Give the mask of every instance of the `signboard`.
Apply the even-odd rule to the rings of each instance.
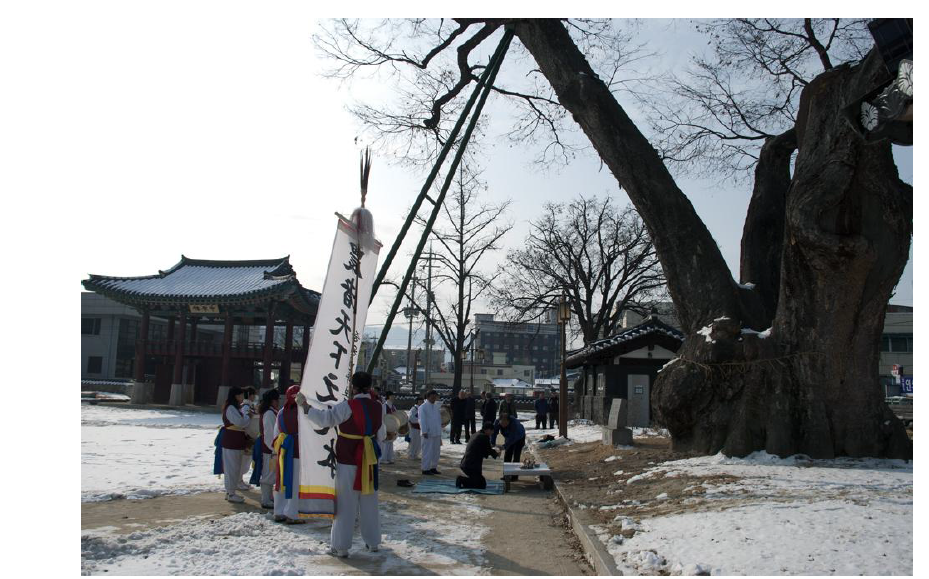
[[[315,408],[330,408],[344,399],[350,391],[350,377],[358,357],[359,343],[364,327],[375,274],[380,245],[371,234],[359,236],[355,225],[340,216],[313,332],[311,336],[300,390]],[[304,412],[298,412],[298,424],[300,463],[300,482],[299,495],[301,502],[300,517],[334,517],[336,461],[334,449],[337,435],[336,427],[315,430]]]
[[[908,394],[913,394],[913,375],[903,375],[900,379],[901,393]]]
[[[899,367],[897,364],[894,364],[891,371],[891,375],[895,377],[899,376]]]
[[[219,314],[219,305],[190,304],[189,305],[189,309],[190,313],[197,314]]]

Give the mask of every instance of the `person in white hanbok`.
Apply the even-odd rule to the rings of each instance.
[[[417,396],[413,406],[411,409],[409,419],[410,426],[409,435],[409,459],[416,460],[420,458],[421,444],[421,428],[419,418],[419,407],[423,402],[422,396]]]
[[[240,410],[244,397],[244,391],[237,387],[231,387],[222,413],[223,429],[221,436],[222,457],[224,480],[226,492],[226,500],[235,503],[244,503],[244,498],[237,494],[242,476],[241,471],[243,464],[242,456],[246,445],[246,436],[245,429],[249,423],[249,417]]]
[[[275,522],[285,522],[289,524],[301,524],[307,522],[298,515],[302,511],[309,511],[309,499],[299,499],[300,479],[300,467],[299,438],[297,416],[299,410],[296,398],[300,391],[300,385],[293,385],[288,388],[283,409],[279,412],[274,424],[272,450],[277,456],[277,468],[275,469],[274,518]],[[289,481],[287,474],[288,470],[290,474]],[[292,451],[288,452],[289,447]]]
[[[425,402],[419,408],[419,416],[422,438],[422,474],[427,475],[435,475],[442,474],[436,469],[439,463],[442,431],[440,408],[438,401],[438,394],[435,390],[431,390],[427,393]]]
[[[382,446],[382,451],[381,462],[384,464],[394,464],[394,440],[390,439],[385,441]],[[386,414],[391,414],[396,412],[396,407],[393,401],[393,393],[390,391],[385,391],[383,402]]]
[[[371,375],[366,372],[356,372],[351,379],[353,398],[349,400],[343,400],[331,408],[321,409],[310,407],[301,395],[297,402],[302,405],[309,421],[316,428],[326,428],[338,425],[339,433],[335,448],[337,466],[335,482],[336,486],[336,500],[335,515],[331,532],[331,554],[340,557],[347,557],[351,542],[356,519],[360,517],[360,530],[367,549],[371,551],[378,551],[381,540],[377,487],[377,468],[376,445],[382,443],[386,437],[384,418],[386,414],[384,405],[374,400],[369,392],[372,380]]]
[[[275,464],[277,456],[273,452],[273,434],[280,403],[280,393],[275,389],[271,389],[264,394],[259,411],[261,417],[260,430],[260,436],[263,458],[260,482],[261,496],[261,507],[268,509],[274,509],[273,492],[275,473]]]

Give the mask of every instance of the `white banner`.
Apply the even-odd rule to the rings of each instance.
[[[380,244],[374,238],[373,234],[359,237],[355,224],[339,217],[335,239],[312,333],[300,390],[311,405],[319,408],[333,406],[350,395],[350,377],[357,357],[375,275]],[[335,479],[336,467],[335,447],[337,432],[335,428],[315,430],[303,412],[298,412],[298,424],[300,463],[300,481],[301,517],[333,517],[335,510]]]

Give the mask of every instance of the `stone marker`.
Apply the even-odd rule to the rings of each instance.
[[[627,427],[628,409],[629,404],[627,399],[619,398],[613,398],[610,410],[607,426],[603,427],[602,444],[611,446],[626,445],[632,445],[633,441],[632,435],[632,431]]]

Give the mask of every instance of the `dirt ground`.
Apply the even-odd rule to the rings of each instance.
[[[637,519],[692,511],[696,508],[690,498],[700,496],[706,492],[703,482],[718,485],[738,480],[732,476],[696,477],[682,476],[671,478],[644,479],[627,486],[626,481],[662,462],[689,458],[696,455],[671,451],[670,439],[662,437],[637,438],[633,448],[617,449],[594,442],[537,450],[541,459],[552,467],[566,499],[576,511],[583,512],[586,521],[606,526],[619,535],[620,529],[615,520],[617,515],[629,516]],[[667,494],[667,500],[653,501],[657,496]],[[611,456],[621,457],[608,463],[604,461]],[[600,507],[615,507],[618,504],[623,506],[600,511]],[[625,530],[623,534],[631,535],[633,531]]]
[[[477,505],[487,510],[490,514],[475,522],[490,528],[483,540],[486,571],[493,575],[593,575],[576,539],[566,524],[564,509],[551,491],[543,491],[536,481],[522,481],[514,482],[511,492],[501,495],[474,495]],[[234,504],[225,501],[223,493],[205,493],[181,496],[165,496],[141,500],[116,500],[93,503],[82,503],[82,529],[104,529],[123,534],[154,527],[174,524],[188,518],[216,519],[241,512],[265,512],[259,505],[259,492],[245,491],[246,503]],[[413,494],[410,488],[396,486],[397,479],[408,479],[415,482],[422,478],[419,462],[398,456],[394,465],[383,465],[379,496],[384,508],[401,512],[411,509],[420,514],[435,517],[444,517],[450,502],[457,499],[457,495]],[[458,475],[457,458],[444,457],[440,463],[441,479],[452,479]],[[376,569],[365,569],[363,559],[345,559],[345,574],[366,574]],[[484,473],[488,480],[498,480],[502,474],[501,461],[486,460]],[[451,570],[429,569],[432,573],[449,574]]]

